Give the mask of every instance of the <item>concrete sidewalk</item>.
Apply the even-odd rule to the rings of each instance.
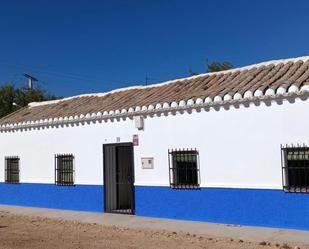
[[[151,218],[127,215],[86,212],[82,212],[61,210],[12,206],[0,205],[0,212],[8,212],[13,214],[31,216],[52,218],[83,222],[84,223],[95,223],[108,226],[115,226],[125,228],[142,229],[163,230],[204,235],[208,237],[223,237],[253,241],[262,242],[260,241],[274,242],[278,242],[309,244],[309,231],[257,227],[238,226],[201,222],[184,221],[165,219]]]

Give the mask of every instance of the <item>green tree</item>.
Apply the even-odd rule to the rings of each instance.
[[[189,72],[191,76],[195,76],[200,74],[199,73],[195,71],[194,71],[191,69],[189,69]]]
[[[8,85],[2,86],[0,88],[0,118],[14,111],[15,111],[15,106],[13,105],[15,97],[15,90],[13,85],[9,84]]]
[[[12,84],[7,84],[0,87],[0,118],[1,118],[23,107],[28,105],[31,102],[37,102],[49,100],[57,99],[60,98],[53,95],[51,95],[47,94],[45,90],[41,89],[34,89],[30,90],[26,88],[17,88]]]
[[[214,61],[209,64],[207,59],[206,61],[206,71],[204,72],[208,73],[213,72],[217,72],[231,69],[233,68],[233,64],[230,62],[226,61],[222,62]],[[201,74],[191,69],[189,69],[189,73],[192,77],[193,76]]]
[[[232,63],[226,61],[221,63],[217,61],[215,61],[210,64],[207,63],[207,71],[205,72],[216,72],[232,69],[233,67]]]

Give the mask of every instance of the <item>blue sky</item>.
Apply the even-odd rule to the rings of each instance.
[[[32,74],[41,80],[38,85],[57,95],[66,96],[92,92],[101,92],[120,87],[145,83],[145,76],[149,75],[151,83],[188,76],[190,68],[199,72],[204,72],[206,57],[210,61],[231,61],[236,67],[268,60],[309,55],[309,1],[303,0],[294,1],[288,0],[258,0],[254,1],[242,0],[201,1],[197,0],[129,0],[125,1],[115,0],[106,1],[86,0],[65,1],[29,0],[25,1],[12,0],[1,3],[0,14],[0,84],[12,82],[19,86],[25,85],[25,80],[20,76],[24,73]]]

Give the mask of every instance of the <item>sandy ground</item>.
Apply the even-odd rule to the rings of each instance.
[[[164,231],[119,228],[112,226],[105,226],[94,223],[84,223],[47,218],[16,215],[6,212],[0,210],[0,248],[3,249],[39,249],[60,249],[79,248],[89,249],[106,248],[110,249],[123,248],[127,249],[144,248],[157,249],[161,248],[174,249],[200,249],[211,248],[215,249],[234,248],[236,249],[241,248],[245,249],[262,248],[266,249],[277,248],[287,249],[292,248],[309,248],[309,245],[274,243],[269,243],[266,241],[254,242],[230,239],[228,238],[216,238],[191,234],[180,233]]]

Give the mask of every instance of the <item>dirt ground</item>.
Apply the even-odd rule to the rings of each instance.
[[[228,238],[214,238],[200,235],[161,231],[129,229],[105,226],[94,223],[84,223],[54,219],[14,215],[7,212],[0,212],[0,249],[58,249],[94,249],[101,248],[112,249],[116,248],[133,249],[137,248],[150,249],[200,249],[220,249],[230,248],[241,249],[248,249],[259,248],[268,249],[275,248],[280,249],[309,248],[309,246],[292,244],[276,243],[269,243],[266,241],[254,242],[230,239]]]

